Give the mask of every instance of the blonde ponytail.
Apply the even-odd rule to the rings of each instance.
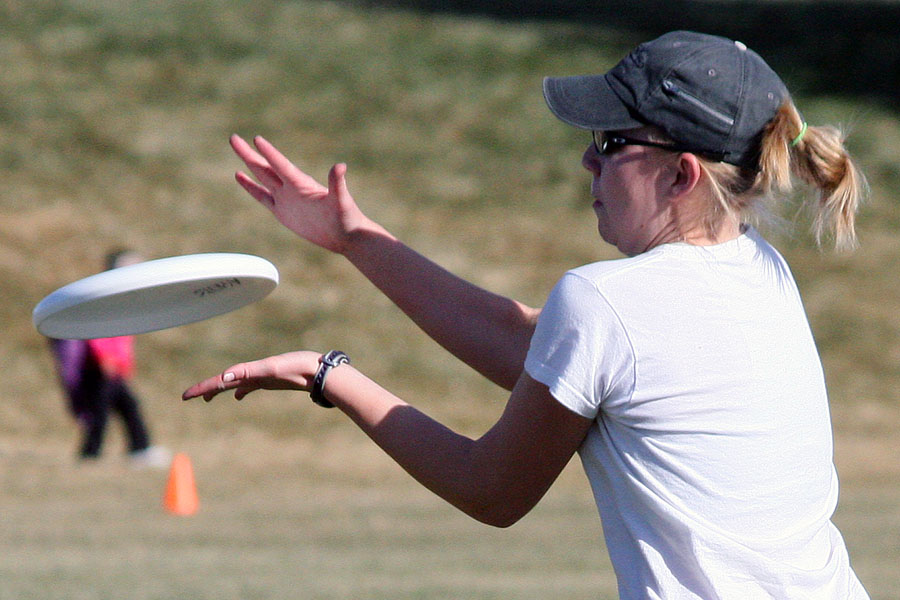
[[[761,143],[760,168],[756,188],[762,195],[773,192],[788,193],[792,188],[792,175],[819,191],[818,203],[809,206],[813,216],[813,232],[819,245],[826,235],[831,235],[837,249],[853,249],[857,244],[855,229],[855,215],[867,188],[865,179],[844,148],[844,136],[838,129],[828,126],[807,126],[789,99],[781,107],[764,132]]]
[[[790,194],[795,178],[818,189],[818,201],[803,203],[812,215],[812,231],[820,247],[825,237],[831,237],[837,249],[846,250],[856,248],[855,215],[868,188],[865,179],[845,149],[843,133],[833,127],[807,126],[791,101],[787,99],[761,135],[759,169],[742,168],[731,164],[701,158],[700,164],[706,178],[713,201],[707,206],[701,222],[712,238],[725,218],[736,218],[744,222],[775,221],[763,201]]]

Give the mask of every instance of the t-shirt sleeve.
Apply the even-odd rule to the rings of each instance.
[[[554,287],[542,311],[526,358],[525,369],[532,378],[548,386],[552,395],[561,403],[578,414],[587,418],[596,418],[603,402],[615,397],[630,396],[634,383],[633,353],[620,319],[608,301],[592,282],[570,271]]]

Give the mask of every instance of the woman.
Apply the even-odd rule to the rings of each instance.
[[[866,598],[831,518],[838,497],[823,371],[793,278],[783,258],[747,223],[762,201],[790,188],[792,174],[820,190],[814,226],[819,238],[831,233],[839,247],[854,245],[853,217],[864,184],[834,129],[805,125],[776,74],[744,44],[691,32],[673,32],[639,47],[605,75],[545,79],[544,93],[551,111],[564,122],[594,132],[581,164],[592,174],[591,190],[600,235],[628,257],[579,267],[563,275],[541,311],[492,294],[460,280],[409,249],[361,213],[347,189],[345,164],[331,168],[327,189],[302,172],[263,138],[255,138],[256,151],[236,136],[231,145],[259,182],[239,172],[237,181],[292,231],[318,245],[345,256],[425,331],[464,362],[513,392],[499,421],[477,441],[458,435],[421,413],[350,366],[342,353],[295,352],[235,366],[186,390],[184,398],[211,397],[233,388],[238,399],[259,388],[309,390],[317,404],[338,406],[418,481],[474,518],[496,526],[511,525],[534,506],[577,450],[591,482],[622,598]]]

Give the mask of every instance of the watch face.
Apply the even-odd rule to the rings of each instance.
[[[337,366],[346,362],[349,363],[349,358],[345,353],[338,351],[330,351],[323,357],[322,362],[332,367]]]
[[[344,353],[337,350],[333,350],[326,355],[322,360],[322,362],[326,363],[330,366],[335,367],[346,362],[350,362],[350,359]]]

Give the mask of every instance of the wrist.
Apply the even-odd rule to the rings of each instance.
[[[355,264],[357,258],[365,258],[370,252],[369,246],[372,241],[384,238],[394,239],[392,235],[383,227],[376,222],[367,217],[363,217],[362,221],[346,233],[342,245],[337,252]]]
[[[327,408],[331,408],[335,405],[329,401],[325,396],[325,389],[326,379],[331,370],[341,365],[351,363],[349,358],[343,351],[332,350],[321,356],[317,371],[314,376],[310,390],[310,397],[313,402],[318,405]]]

